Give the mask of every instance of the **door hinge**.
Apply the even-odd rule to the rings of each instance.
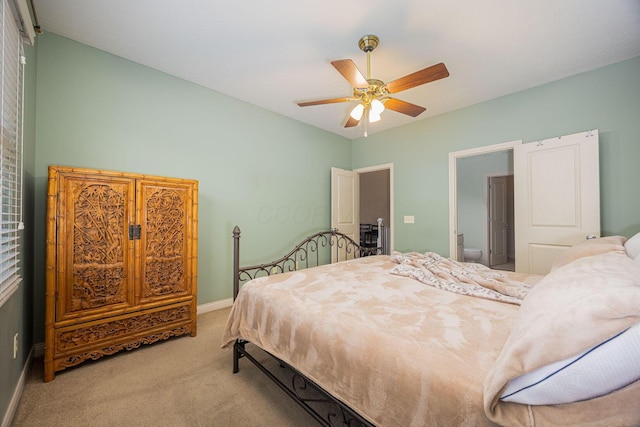
[[[129,239],[132,240],[139,240],[141,236],[141,226],[139,225],[130,225],[129,228]]]

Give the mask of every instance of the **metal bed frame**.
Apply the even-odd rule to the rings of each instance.
[[[293,271],[344,260],[383,253],[384,240],[381,247],[362,247],[348,236],[334,229],[316,233],[307,237],[285,256],[272,262],[240,268],[239,257],[240,229],[237,225],[233,230],[234,247],[233,252],[233,299],[235,300],[240,289],[240,283],[259,277]],[[252,355],[247,348],[248,341],[236,340],[233,349],[233,373],[239,372],[239,359],[246,358],[253,363],[317,421],[324,426],[354,426],[374,426],[346,404],[332,396],[321,387],[292,367],[269,353],[265,352],[275,359],[280,367],[291,372],[289,384],[279,378],[283,375],[276,375]]]

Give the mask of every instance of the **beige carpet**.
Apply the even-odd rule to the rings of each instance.
[[[232,374],[232,351],[220,349],[220,339],[229,309],[223,309],[198,316],[198,335],[194,338],[188,336],[176,338],[128,352],[124,352],[60,372],[52,382],[43,383],[42,361],[36,361],[33,365],[12,425],[16,427],[37,426],[298,426],[318,426],[317,422],[303,410],[248,360],[240,360],[240,373]]]

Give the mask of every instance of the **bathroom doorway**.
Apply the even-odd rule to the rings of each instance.
[[[479,262],[485,265],[490,265],[489,255],[490,251],[489,242],[488,177],[513,175],[513,147],[522,144],[521,140],[449,153],[449,208],[450,220],[450,258],[462,261],[464,248],[477,250],[482,252]],[[460,235],[464,240],[464,246],[457,243],[461,241]]]

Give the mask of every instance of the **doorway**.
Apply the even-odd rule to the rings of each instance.
[[[387,253],[387,246],[382,243],[387,241],[390,217],[391,198],[390,193],[391,188],[390,183],[390,169],[381,169],[379,170],[358,173],[359,181],[359,214],[360,246],[367,248],[372,248],[383,247],[383,251]]]
[[[377,246],[384,246],[386,253],[392,253],[394,246],[394,234],[393,230],[394,216],[394,183],[393,163],[356,169],[352,171],[336,168],[332,168],[331,212],[331,227],[349,235],[353,235],[354,240],[360,241],[358,231],[360,224],[367,225],[378,225],[378,218],[382,218],[384,225],[384,245],[377,241]]]
[[[359,203],[359,224],[378,224],[378,218],[382,218],[384,227],[380,233],[384,233],[384,245],[379,241],[376,242],[379,247],[384,246],[385,254],[389,254],[393,251],[394,245],[394,170],[393,163],[390,163],[355,169],[353,172],[357,174],[359,183],[358,195]]]
[[[480,189],[480,194],[475,194],[477,202],[465,197],[465,189],[459,189],[459,183],[462,179],[458,172],[460,162],[461,169],[466,169],[463,161],[471,161],[493,153],[513,153],[514,147],[522,144],[522,141],[513,141],[449,153],[449,208],[450,258],[463,261],[463,246],[482,249],[482,255],[481,262],[486,265],[490,263],[487,255],[489,251],[488,240],[488,228],[487,191]],[[492,174],[489,172],[482,172],[482,177],[479,181],[481,186],[485,187],[485,177]],[[466,213],[471,212],[471,220],[466,220],[464,216],[460,216],[460,211]],[[465,245],[458,245],[460,235],[464,235]],[[504,169],[501,174],[506,176],[510,173]],[[463,227],[470,230],[468,241],[466,231]],[[473,203],[470,207],[468,202]],[[496,175],[496,170],[492,173]]]

